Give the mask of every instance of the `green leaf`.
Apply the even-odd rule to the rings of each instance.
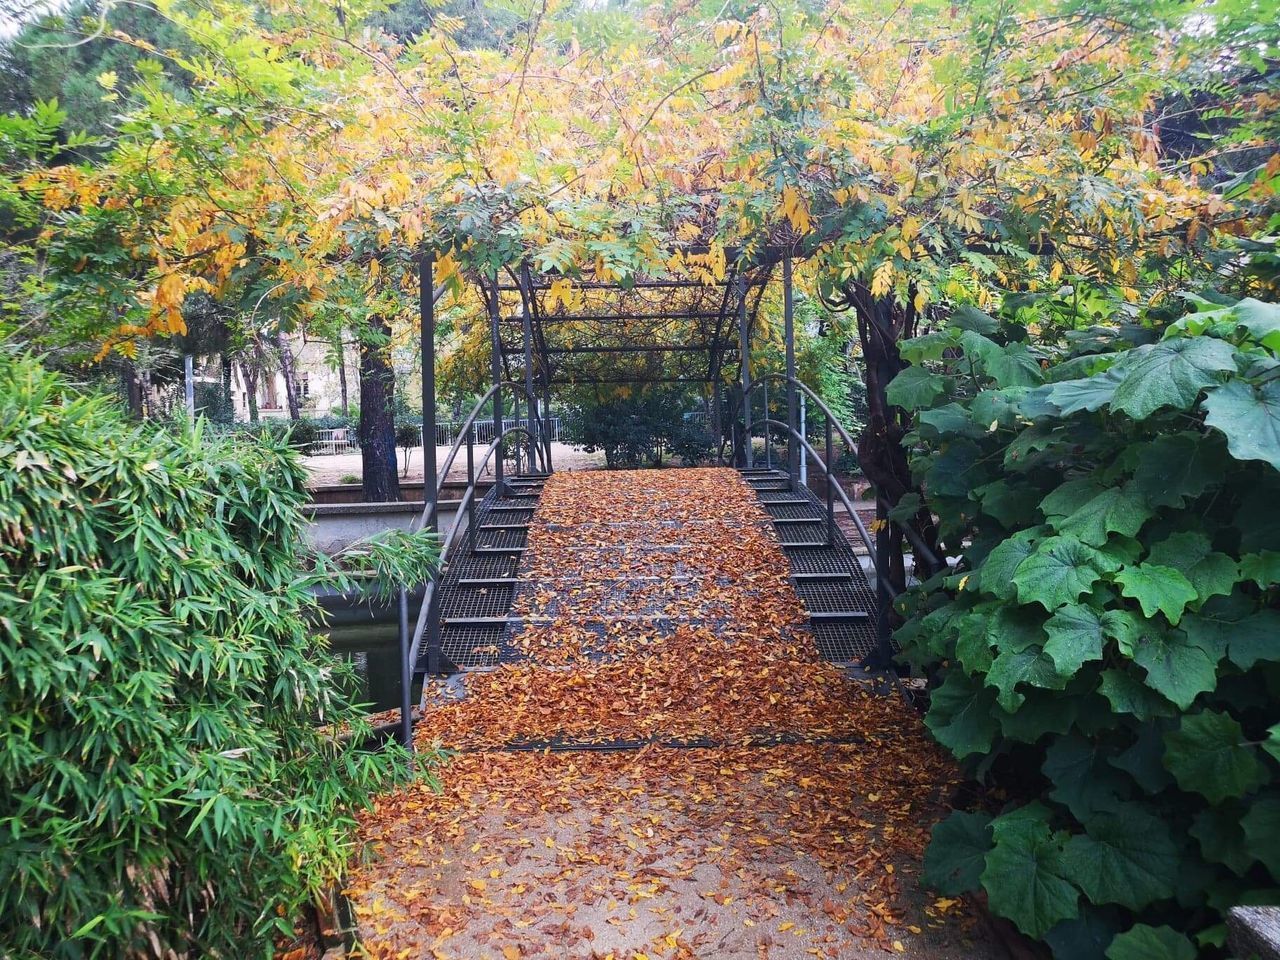
[[[1054,960],[1105,960],[1105,950],[1114,938],[1120,927],[1114,917],[1115,911],[1110,909],[1104,910],[1086,904],[1082,907],[1079,918],[1058,923],[1044,938],[1051,949]]]
[[[1230,453],[1239,461],[1262,460],[1280,471],[1280,381],[1273,380],[1259,386],[1240,380],[1233,380],[1210,391],[1205,399],[1206,424],[1219,430],[1226,436]]]
[[[1273,352],[1280,353],[1280,304],[1263,302],[1253,298],[1244,298],[1231,308],[1237,323],[1237,329],[1245,331],[1251,339],[1264,346]]]
[[[1023,743],[1035,743],[1047,734],[1065,734],[1073,727],[1079,717],[1080,699],[1032,688],[1026,692],[1024,705],[1015,713],[1008,713],[994,706],[1002,734],[1007,738]]]
[[[986,431],[976,425],[971,418],[968,410],[958,403],[953,402],[934,408],[922,411],[917,416],[920,434],[925,440],[930,438],[945,439],[955,436],[979,437]]]
[[[1049,813],[1037,804],[997,818],[992,824],[994,847],[986,856],[986,866],[981,877],[991,911],[1012,921],[1025,934],[1039,939],[1059,921],[1075,918],[1078,912],[1078,892],[1065,875],[1061,835],[1051,832],[1047,819]]]
[[[994,424],[999,427],[1009,429],[1020,429],[1024,421],[1020,412],[1020,403],[1026,392],[1026,387],[1007,387],[995,390],[982,390],[975,395],[970,403],[969,412],[972,422],[984,432],[989,432]]]
[[[1180,630],[1153,630],[1146,634],[1135,650],[1133,659],[1147,671],[1146,683],[1183,709],[1188,708],[1199,694],[1214,689],[1217,681],[1216,666],[1219,658],[1208,653]]]
[[[1200,531],[1185,531],[1172,534],[1152,547],[1147,558],[1147,562],[1174,568],[1182,572],[1197,593],[1199,601],[1203,601],[1212,596],[1230,594],[1239,575],[1238,564],[1225,554],[1213,551],[1208,537]]]
[[[975,753],[988,753],[999,728],[992,714],[995,703],[995,692],[975,683],[960,671],[950,671],[941,685],[932,691],[929,710],[924,722],[938,741],[960,759]]]
[[[1239,723],[1227,714],[1207,710],[1197,714],[1184,716],[1178,729],[1165,734],[1165,765],[1183,790],[1198,793],[1213,803],[1220,803],[1226,799],[1243,796],[1265,782],[1267,776],[1252,747],[1245,740]]]
[[[1111,766],[1126,773],[1149,794],[1157,794],[1173,784],[1173,779],[1163,765],[1164,746],[1162,738],[1165,724],[1149,723],[1140,727],[1132,745],[1108,761]]]
[[[959,811],[955,811],[934,826],[931,841],[924,856],[921,880],[925,885],[945,895],[957,895],[978,889],[986,855],[992,847],[991,819],[988,815]]]
[[[1186,618],[1181,626],[1192,640],[1210,653],[1226,654],[1232,663],[1244,670],[1251,669],[1258,661],[1280,661],[1280,611],[1267,609],[1239,619],[1202,612]]]
[[[1013,577],[1019,601],[1025,603],[1039,603],[1049,610],[1077,601],[1082,594],[1089,592],[1104,573],[1113,572],[1120,567],[1118,563],[1099,551],[1070,536],[1056,536],[1044,540],[1037,544],[1034,552],[1019,564]]]
[[[962,618],[957,627],[958,633],[956,640],[956,658],[967,673],[972,674],[984,673],[989,669],[994,658],[988,634],[988,624],[986,615],[975,614]]]
[[[1125,656],[1132,657],[1144,637],[1164,629],[1149,620],[1124,609],[1109,609],[1102,614],[1100,619],[1105,636],[1115,641],[1119,649]]]
[[[1136,804],[1128,804],[1113,813],[1099,813],[1086,823],[1086,834],[1072,837],[1065,846],[1064,863],[1068,876],[1094,904],[1116,903],[1133,910],[1139,910],[1153,902],[1173,896],[1179,867],[1179,852],[1169,835],[1168,827],[1157,818],[1146,813]]]
[[[1105,486],[1090,478],[1077,478],[1060,484],[1044,498],[1040,505],[1041,512],[1051,523],[1064,518],[1080,509],[1098,495],[1106,490]]]
[[[1033,515],[1040,498],[1039,492],[1034,485],[1023,483],[1011,483],[1006,480],[999,480],[982,486],[973,492],[980,498],[983,512],[993,517],[1006,527],[1015,527],[1021,525],[1029,517]]]
[[[1174,712],[1174,707],[1167,699],[1140,682],[1125,671],[1117,669],[1110,669],[1103,672],[1099,689],[1109,702],[1114,712],[1129,714],[1144,722],[1156,717],[1171,716]]]
[[[1058,532],[1073,535],[1085,543],[1100,547],[1107,543],[1109,533],[1118,533],[1124,536],[1135,536],[1153,512],[1134,485],[1127,484],[1122,487],[1113,487],[1099,493],[1070,515],[1059,521],[1054,521]]]
[[[1134,481],[1138,489],[1153,506],[1181,506],[1185,499],[1197,497],[1221,476],[1217,452],[1222,443],[1205,441],[1199,433],[1183,432],[1159,437],[1135,449],[1137,464],[1134,473]]]
[[[984,372],[1002,388],[1029,387],[1041,384],[1043,380],[1043,375],[1038,362],[1030,353],[1024,343],[1010,343],[983,359]]]
[[[1049,795],[1056,801],[1065,805],[1078,820],[1086,821],[1097,813],[1115,809],[1119,801],[1119,794],[1124,784],[1124,780],[1103,764],[1097,745],[1075,734],[1056,738],[1045,752],[1045,759],[1040,769],[1054,783]]]
[[[1197,839],[1202,855],[1210,862],[1223,864],[1238,876],[1243,876],[1256,859],[1250,851],[1241,822],[1241,815],[1235,805],[1205,808],[1197,815],[1190,829],[1190,834]]]
[[[1016,588],[1013,582],[1013,575],[1020,564],[1035,551],[1034,538],[1024,531],[1000,543],[988,555],[977,572],[978,585],[983,591],[1005,599],[1012,599],[1016,594]]]
[[[1117,370],[1113,368],[1088,377],[1063,381],[1030,391],[1024,399],[1024,410],[1042,398],[1058,410],[1061,416],[1066,417],[1079,412],[1095,412],[1111,402],[1123,378]]]
[[[1195,947],[1185,935],[1168,926],[1155,927],[1144,924],[1137,924],[1129,930],[1118,935],[1106,952],[1107,960],[1196,960],[1197,952]]]
[[[1069,677],[1058,672],[1053,662],[1039,646],[1033,646],[1020,649],[1002,651],[996,656],[986,676],[987,683],[999,690],[998,701],[1002,708],[1012,713],[1023,704],[1024,697],[1015,690],[1022,683],[1045,689],[1064,690]]]
[[[1275,797],[1266,797],[1254,801],[1241,822],[1245,836],[1251,850],[1271,873],[1273,877],[1280,877],[1280,800]]]
[[[1280,723],[1271,727],[1268,731],[1268,736],[1262,745],[1263,749],[1280,762]]]
[[[962,304],[953,310],[948,322],[949,326],[953,327],[961,331],[971,331],[986,336],[994,335],[999,330],[999,324],[995,319],[972,305]]]
[[[1050,657],[1059,673],[1066,675],[1074,674],[1086,661],[1103,659],[1104,636],[1102,619],[1093,607],[1071,604],[1057,610],[1044,626],[1048,639],[1044,646],[1044,652]]]
[[[1117,574],[1115,580],[1121,585],[1124,596],[1138,600],[1145,616],[1151,617],[1158,611],[1163,612],[1171,624],[1177,625],[1187,604],[1197,599],[1196,591],[1184,575],[1174,568],[1150,563],[1143,563],[1136,566],[1126,567]]]
[[[888,386],[886,396],[890,404],[909,410],[916,410],[931,406],[935,400],[943,396],[947,389],[947,379],[917,366],[911,366],[901,371]]]
[[[1251,581],[1264,590],[1280,583],[1280,551],[1266,550],[1256,553],[1246,554],[1240,558],[1240,574],[1242,579]]]
[[[1222,374],[1236,372],[1235,349],[1230,343],[1210,338],[1168,340],[1135,348],[1123,356],[1112,369],[1124,377],[1111,399],[1111,410],[1125,413],[1136,420],[1143,420],[1164,406],[1186,411],[1193,406],[1202,390],[1220,383]]]

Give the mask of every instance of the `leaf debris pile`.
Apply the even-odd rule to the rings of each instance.
[[[547,483],[531,530],[517,615],[526,623],[517,640],[531,653],[526,663],[467,675],[463,698],[432,704],[418,730],[422,741],[464,748],[443,770],[443,794],[417,783],[382,798],[364,820],[363,837],[374,859],[351,879],[367,952],[376,957],[521,958],[859,957],[901,953],[934,958],[975,957],[970,920],[957,900],[925,895],[914,877],[931,825],[946,812],[956,773],[909,708],[819,659],[775,536],[751,489],[731,470],[684,471],[553,475]],[[676,749],[655,745],[628,751],[500,752],[513,743],[559,739],[578,741],[711,739],[717,747]],[[762,747],[759,741],[782,735],[798,742]]]

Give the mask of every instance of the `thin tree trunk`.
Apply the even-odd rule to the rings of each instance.
[[[359,350],[360,413],[359,431],[362,459],[362,499],[367,502],[399,501],[401,497],[398,477],[394,419],[394,375],[389,356],[389,326],[383,317],[370,318],[370,329],[361,340]]]
[[[220,414],[229,418],[229,422],[234,420],[233,381],[233,370],[231,361],[225,352],[220,355],[222,399],[221,403],[222,407]]]
[[[347,371],[345,360],[345,344],[339,335],[336,345],[342,414],[346,416],[349,410]]]
[[[257,397],[258,375],[257,371],[249,364],[241,361],[241,372],[246,390],[246,399],[250,423],[259,423],[259,413]]]
[[[144,369],[139,377],[142,403],[142,408],[144,417],[151,417],[155,415],[154,404],[154,399],[152,389],[151,373],[149,369]]]
[[[288,341],[277,333],[274,338],[279,355],[282,375],[285,384],[286,400],[291,421],[296,422],[301,419],[301,414],[298,385],[295,372],[294,360]]]
[[[144,415],[142,385],[134,365],[127,361],[124,367],[123,375],[127,404],[130,415],[136,419],[142,419]]]

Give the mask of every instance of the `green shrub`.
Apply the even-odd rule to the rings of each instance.
[[[305,475],[293,450],[283,444],[130,423],[108,399],[79,396],[36,363],[0,352],[0,837],[0,950],[6,957],[269,956],[272,933],[285,931],[304,903],[340,874],[349,854],[352,813],[403,769],[397,750],[374,755],[343,744],[336,729],[368,730],[350,696],[357,678],[309,629],[310,593],[299,555]],[[419,567],[434,558],[434,545],[417,544]]]
[[[643,388],[631,393],[600,396],[594,392],[582,391],[567,404],[563,436],[567,442],[581,446],[588,452],[602,451],[610,469],[661,465],[665,453],[674,453],[691,465],[710,457],[713,440],[705,426],[685,419],[684,412],[699,400],[690,391],[662,388]]]
[[[1069,336],[1069,348],[1031,348],[1023,328],[962,308],[947,328],[907,342],[904,353],[915,363],[890,385],[891,401],[918,411],[913,464],[960,568],[927,583],[907,599],[912,617],[898,634],[909,659],[939,679],[926,720],[935,737],[1008,802],[985,811],[957,813],[937,827],[926,860],[926,881],[946,894],[984,888],[991,908],[1071,960],[1195,955],[1189,936],[1213,956],[1224,939],[1222,912],[1236,903],[1280,903],[1280,477],[1280,307],[1249,300],[1225,305],[1193,298],[1198,310],[1165,327],[1097,329]]]

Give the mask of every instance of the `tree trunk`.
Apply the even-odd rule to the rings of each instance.
[[[124,367],[123,374],[127,406],[131,416],[137,419],[142,419],[144,415],[142,385],[134,365],[127,361]]]
[[[274,338],[279,355],[282,374],[285,386],[286,400],[290,418],[295,423],[301,419],[301,414],[298,384],[295,373],[294,359],[288,342],[277,333]]]
[[[232,363],[225,352],[220,355],[221,377],[221,388],[222,392],[220,416],[226,416],[228,424],[234,421],[233,380]]]
[[[345,345],[340,335],[336,342],[340,388],[340,395],[342,415],[347,416],[349,412],[349,406],[347,372],[345,360]]]
[[[251,364],[241,362],[241,369],[242,378],[245,384],[249,421],[255,424],[259,422],[259,413],[257,397],[258,374]]]
[[[394,375],[389,356],[389,326],[382,317],[370,318],[370,328],[361,339],[359,350],[359,370],[360,404],[359,434],[362,458],[362,499],[367,502],[400,501],[394,422]]]

